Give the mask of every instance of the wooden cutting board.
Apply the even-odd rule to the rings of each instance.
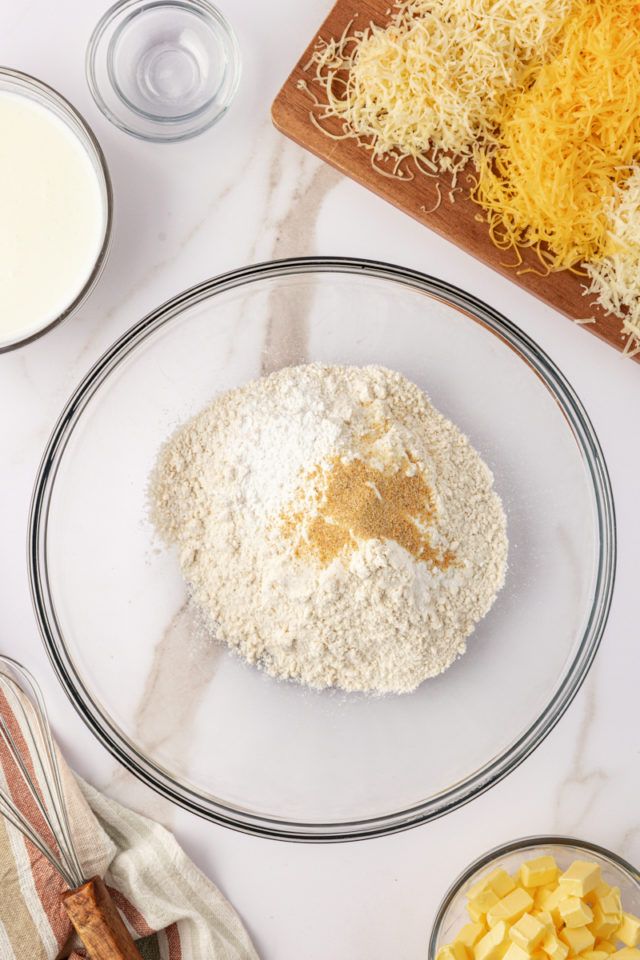
[[[459,176],[458,183],[463,189],[455,194],[453,204],[449,196],[451,184],[446,174],[434,179],[417,173],[410,162],[406,163],[404,180],[386,177],[371,166],[370,153],[351,139],[334,140],[322,133],[309,119],[314,103],[308,91],[299,86],[301,80],[320,97],[322,90],[311,82],[312,71],[305,71],[319,36],[327,39],[339,37],[353,19],[353,29],[363,29],[370,20],[383,27],[389,20],[389,0],[338,0],[291,73],[272,105],[272,118],[276,128],[297,143],[439,234],[457,245],[573,320],[594,316],[598,322],[583,324],[584,328],[620,350],[624,347],[619,318],[608,316],[583,293],[584,279],[566,270],[541,277],[539,260],[532,250],[522,250],[523,263],[518,267],[511,266],[517,259],[514,252],[500,250],[491,243],[487,224],[477,219],[480,209],[469,197],[465,171]],[[341,133],[340,121],[331,119],[323,124],[334,133]],[[439,192],[443,201],[437,206]]]

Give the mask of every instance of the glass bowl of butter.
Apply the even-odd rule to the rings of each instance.
[[[589,842],[561,836],[533,836],[508,843],[492,850],[472,863],[449,888],[438,911],[429,943],[429,960],[570,960],[576,956],[586,960],[606,960],[612,954],[619,960],[638,960],[640,953],[640,873],[615,853]]]
[[[105,158],[94,134],[79,113],[54,89],[26,74],[7,68],[0,68],[0,125],[3,131],[3,147],[0,153],[0,207],[3,211],[0,226],[0,353],[29,342],[75,312],[93,288],[105,264],[110,241],[112,218],[112,190]]]

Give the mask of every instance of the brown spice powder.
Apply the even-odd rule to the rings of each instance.
[[[429,566],[445,569],[455,562],[455,555],[449,551],[442,552],[431,546],[427,530],[437,519],[433,492],[420,471],[411,475],[390,466],[383,469],[361,459],[346,461],[334,456],[327,470],[317,468],[307,476],[305,485],[313,488],[314,505],[305,510],[282,515],[282,533],[296,542],[295,555],[300,558],[311,557],[325,566],[346,550],[355,550],[359,541],[370,539],[393,540],[409,552],[416,560],[426,562]],[[309,519],[309,509],[313,511],[315,506],[317,512]]]

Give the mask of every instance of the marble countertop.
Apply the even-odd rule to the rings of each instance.
[[[563,833],[597,842],[640,864],[640,751],[637,714],[637,557],[640,546],[638,405],[640,401],[640,368],[527,294],[283,138],[270,126],[269,107],[290,69],[328,10],[328,2],[260,4],[257,0],[239,0],[222,8],[236,29],[243,55],[243,76],[233,108],[220,124],[198,138],[176,145],[145,144],[109,125],[92,102],[84,77],[84,51],[91,29],[107,5],[96,0],[61,0],[53,6],[42,0],[26,0],[19,4],[0,3],[0,63],[29,72],[58,89],[85,115],[103,146],[114,183],[116,220],[112,253],[98,287],[77,315],[33,344],[0,357],[0,437],[1,441],[0,556],[1,650],[28,664],[42,684],[58,740],[74,769],[103,790],[169,826],[198,865],[220,886],[244,919],[264,960],[384,960],[418,960],[424,956],[432,919],[445,888],[468,862],[495,844],[533,833]],[[550,354],[580,395],[598,433],[610,471],[617,512],[619,543],[617,583],[607,629],[591,673],[559,724],[523,764],[493,789],[447,817],[400,835],[349,844],[323,845],[293,844],[254,838],[219,827],[172,806],[124,771],[88,731],[63,694],[42,646],[29,596],[25,543],[31,488],[46,439],[67,397],[93,362],[127,328],[154,307],[190,285],[230,269],[273,258],[314,254],[360,256],[402,264],[462,285],[516,322]]]

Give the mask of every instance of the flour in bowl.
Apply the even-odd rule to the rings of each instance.
[[[360,368],[314,364],[287,368],[222,394],[172,436],[161,450],[151,482],[152,518],[162,538],[177,549],[182,574],[219,638],[274,676],[294,679],[317,688],[333,686],[350,691],[407,692],[446,669],[466,649],[466,638],[493,603],[505,577],[507,549],[506,519],[490,472],[463,434],[434,408],[422,390],[399,374],[378,366]]]

